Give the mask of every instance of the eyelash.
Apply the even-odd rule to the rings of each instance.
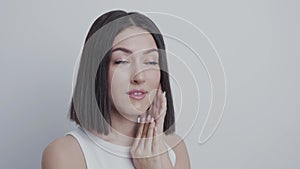
[[[159,63],[152,61],[150,62],[146,62],[152,65],[157,65]]]
[[[113,63],[118,64],[128,63],[128,61],[116,61]]]
[[[128,61],[115,61],[114,64],[121,64],[130,63]],[[159,63],[152,61],[148,62],[145,63],[152,65],[156,65]]]

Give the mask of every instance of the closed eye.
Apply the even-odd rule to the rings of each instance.
[[[121,64],[130,63],[128,61],[115,61],[114,64]]]
[[[149,61],[151,62],[145,62],[148,64],[153,65],[157,65],[158,63],[154,61]]]

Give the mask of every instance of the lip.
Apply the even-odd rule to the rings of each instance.
[[[128,92],[126,93],[128,94],[130,98],[137,100],[141,100],[145,97],[148,92],[144,90],[138,89],[133,89],[135,90],[131,90]]]

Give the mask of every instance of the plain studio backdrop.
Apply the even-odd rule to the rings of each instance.
[[[127,11],[160,12],[171,14],[184,18],[195,25],[205,33],[213,43],[219,54],[225,70],[227,85],[227,94],[224,113],[221,123],[213,136],[204,144],[198,144],[198,139],[205,115],[200,113],[191,130],[181,129],[190,122],[183,120],[177,125],[179,134],[183,135],[190,155],[192,168],[217,169],[223,168],[234,169],[295,169],[300,168],[300,110],[299,106],[300,84],[299,74],[300,50],[300,3],[295,0],[279,0],[275,1],[267,0],[240,0],[196,2],[180,1],[102,1],[40,1],[36,0],[26,1],[0,1],[0,16],[1,20],[0,33],[0,116],[0,168],[9,168],[16,169],[27,168],[36,169],[40,168],[42,151],[48,143],[77,127],[69,121],[67,112],[72,90],[72,77],[76,60],[80,53],[84,39],[89,28],[95,18],[103,13],[112,9],[123,9]],[[189,64],[191,68],[199,67],[199,72],[192,71],[198,80],[203,82],[199,84],[200,100],[200,111],[205,112],[210,93],[202,64]],[[176,85],[178,81],[183,92],[193,83],[180,84],[180,79],[186,72],[184,67],[174,67],[170,64],[170,68],[177,75],[172,82],[177,110],[180,100],[183,104],[187,99],[178,95]],[[160,19],[154,17],[164,34],[179,29],[183,25],[170,23],[167,30]],[[192,118],[195,112],[186,111],[183,106],[179,119]],[[181,54],[178,58],[188,62],[188,56]],[[167,39],[167,46],[172,52],[172,42]],[[177,32],[190,37],[191,32],[187,31]],[[169,58],[169,63],[177,60]],[[192,99],[197,95],[187,95]]]

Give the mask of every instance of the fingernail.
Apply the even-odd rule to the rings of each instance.
[[[151,116],[149,114],[147,117],[147,121],[148,123],[151,119]]]
[[[138,116],[137,119],[137,123],[140,123],[140,116]]]
[[[152,116],[151,118],[151,123],[155,122],[154,121],[154,118]]]
[[[163,94],[165,97],[166,92],[164,90]]]
[[[144,116],[141,121],[141,122],[145,122],[146,117]]]

